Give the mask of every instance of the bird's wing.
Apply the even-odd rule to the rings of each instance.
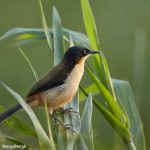
[[[49,72],[45,77],[40,80],[32,87],[27,96],[28,97],[29,97],[42,92],[55,87],[59,86],[63,84],[65,79],[67,78],[69,72],[68,71],[63,64],[60,64],[58,65]]]

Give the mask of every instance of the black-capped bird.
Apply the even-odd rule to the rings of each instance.
[[[31,107],[44,106],[46,101],[48,109],[49,114],[52,115],[54,111],[64,107],[64,105],[70,102],[75,95],[77,91],[79,84],[84,72],[84,65],[86,58],[92,54],[96,54],[100,52],[99,51],[95,51],[79,46],[73,46],[68,49],[64,55],[62,61],[56,66],[44,77],[36,83],[35,84],[31,89],[28,94],[26,98],[26,101]],[[15,106],[0,114],[0,122],[4,121],[7,118],[13,114],[17,111],[23,107],[19,104],[15,105]]]

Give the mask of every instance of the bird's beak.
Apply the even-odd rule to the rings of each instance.
[[[98,51],[90,50],[89,54],[97,54],[101,52]]]

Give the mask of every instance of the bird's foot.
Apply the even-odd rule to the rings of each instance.
[[[62,125],[65,123],[63,122],[57,118],[56,118],[54,114],[53,114],[51,115],[50,115],[52,119],[56,122],[57,122]]]
[[[63,128],[70,131],[75,134],[76,134],[76,131],[71,128],[76,125],[70,124],[66,124],[62,121],[57,118],[53,115],[49,115],[53,118],[54,121],[58,123],[58,125],[62,126]]]
[[[65,129],[72,132],[74,134],[76,134],[76,132],[73,128],[73,126],[74,126],[76,125],[68,124],[64,124],[63,128],[64,126],[64,130]]]
[[[64,109],[65,108],[61,108],[57,110],[56,111],[56,112],[65,113],[71,113],[69,112],[78,114],[80,113],[76,111],[72,108],[68,108]]]

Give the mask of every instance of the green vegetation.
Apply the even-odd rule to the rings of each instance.
[[[52,149],[70,150],[74,149],[81,150],[88,150],[98,149],[94,146],[95,142],[92,124],[92,115],[93,109],[97,109],[104,117],[117,134],[115,138],[122,139],[117,141],[117,142],[120,147],[124,147],[128,150],[146,150],[144,135],[141,121],[135,105],[133,94],[130,86],[128,82],[114,79],[111,78],[106,59],[100,47],[98,35],[92,11],[88,0],[81,0],[81,5],[84,23],[87,35],[87,36],[81,33],[64,28],[61,22],[61,20],[56,8],[53,6],[52,19],[52,28],[48,28],[44,14],[41,1],[39,0],[39,9],[41,13],[41,19],[43,28],[15,28],[10,30],[0,38],[0,42],[5,40],[11,37],[15,37],[12,45],[17,46],[23,57],[31,69],[36,80],[39,79],[36,71],[29,59],[20,47],[34,41],[46,40],[53,56],[53,64],[56,65],[61,59],[65,49],[69,46],[74,45],[81,45],[96,50],[100,50],[101,54],[90,59],[86,66],[86,70],[85,73],[89,75],[90,83],[87,87],[81,85],[78,93],[71,103],[66,106],[67,108],[71,107],[78,111],[81,99],[85,101],[83,112],[79,114],[69,113],[71,114],[57,114],[59,118],[67,124],[70,123],[76,125],[70,128],[76,132],[74,135],[71,131],[65,129],[60,126],[55,124],[53,120],[49,119],[46,104],[45,105],[45,115],[47,119],[47,129],[43,129],[43,128],[37,117],[30,107],[26,104],[21,96],[15,91],[3,82],[0,82],[3,87],[21,104],[33,123],[35,129],[33,129],[19,119],[13,116],[4,122],[5,125],[11,127],[12,129],[16,129],[25,134],[24,136],[33,136],[39,144],[39,149],[45,150]],[[9,136],[4,135],[5,140],[16,144],[24,142]],[[24,144],[27,145],[27,149],[35,149],[33,145]],[[4,111],[2,105],[0,111]]]

